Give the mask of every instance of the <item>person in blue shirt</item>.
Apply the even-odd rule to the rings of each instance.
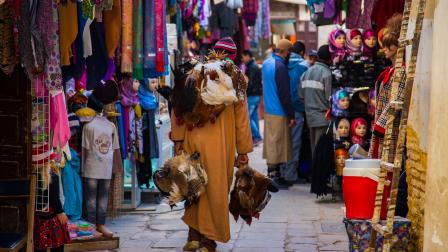
[[[299,97],[300,83],[300,79],[304,72],[308,69],[308,62],[303,58],[305,53],[305,46],[301,41],[296,41],[290,51],[290,55],[288,65],[288,70],[290,82],[291,99],[294,112],[294,116],[296,124],[291,128],[292,154],[292,159],[283,168],[281,172],[287,183],[292,183],[298,180],[298,170],[300,153],[302,141],[302,132],[304,124],[304,113],[305,111],[304,106]]]
[[[288,184],[281,172],[282,168],[291,160],[291,128],[295,123],[295,119],[294,110],[291,99],[290,84],[290,80],[287,65],[287,58],[289,54],[289,50],[292,45],[290,41],[286,39],[281,39],[278,44],[272,57],[267,59],[263,64],[262,70],[263,88],[264,107],[265,111],[264,139],[263,158],[267,160],[268,174],[274,181],[279,189],[287,189],[292,184]]]

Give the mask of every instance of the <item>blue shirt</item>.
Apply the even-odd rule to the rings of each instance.
[[[273,57],[266,60],[263,64],[262,71],[264,103],[265,108],[265,112],[268,114],[291,118],[294,118],[294,110],[291,102],[290,87],[290,82],[289,77],[288,70],[283,59],[273,53]]]

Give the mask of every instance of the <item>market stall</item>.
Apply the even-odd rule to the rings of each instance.
[[[30,128],[24,130],[31,133],[29,145],[32,170],[37,174],[34,237],[34,245],[41,249],[72,242],[65,247],[69,250],[93,250],[118,248],[119,240],[106,228],[106,215],[113,218],[122,207],[124,190],[131,187],[135,196],[142,187],[153,188],[152,175],[160,163],[172,155],[172,145],[168,138],[169,117],[167,102],[158,94],[156,88],[171,84],[169,73],[169,63],[175,64],[175,52],[178,48],[176,25],[174,31],[166,31],[170,15],[176,16],[177,1],[128,1],[124,0],[78,1],[27,0],[23,1],[7,0],[0,3],[0,14],[2,33],[0,37],[2,81],[9,83],[15,81],[14,85],[30,85],[32,101],[30,113]],[[62,224],[63,239],[55,240],[50,243],[41,242],[46,235],[42,227]],[[12,77],[24,71],[27,81]],[[65,237],[66,228],[71,237]],[[138,207],[138,202],[134,202],[133,208]],[[59,188],[56,194],[53,188]]]

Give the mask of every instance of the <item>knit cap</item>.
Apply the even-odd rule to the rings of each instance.
[[[235,60],[236,59],[237,49],[236,45],[233,40],[233,39],[229,37],[226,37],[221,39],[215,44],[214,49],[214,50],[219,51],[224,51],[231,60]]]
[[[48,162],[48,158],[49,158],[52,152],[51,148],[50,147],[47,142],[42,142],[44,143],[37,143],[33,144],[32,149],[32,164],[35,165],[41,165],[47,162]]]

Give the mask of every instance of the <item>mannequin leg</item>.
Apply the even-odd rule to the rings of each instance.
[[[98,183],[98,179],[84,178],[85,180],[85,186],[84,191],[85,189],[86,218],[90,223],[94,223],[94,225],[97,221],[97,199]]]
[[[105,237],[112,237],[113,233],[105,226],[106,220],[107,211],[108,203],[108,199],[110,187],[111,180],[105,179],[99,179],[98,182],[97,201],[96,222],[98,231],[102,233]]]

